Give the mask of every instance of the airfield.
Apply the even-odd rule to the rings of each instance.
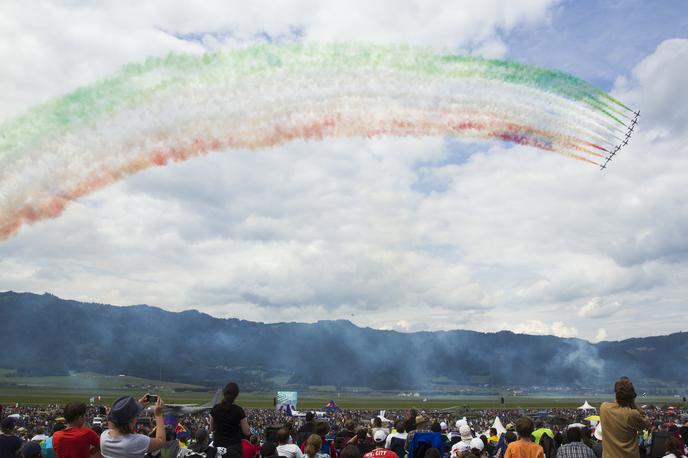
[[[124,376],[111,376],[88,373],[46,377],[19,377],[11,371],[0,370],[0,404],[5,405],[34,405],[61,404],[80,401],[89,404],[92,397],[95,405],[110,405],[115,398],[130,394],[140,397],[147,392],[157,392],[167,403],[203,404],[211,399],[215,391],[201,386]],[[613,399],[613,395],[582,395],[578,396],[533,394],[515,396],[508,392],[488,396],[476,395],[446,396],[419,393],[419,396],[402,397],[395,393],[380,392],[370,393],[339,393],[320,391],[303,391],[299,393],[298,409],[321,409],[330,400],[334,400],[341,409],[399,409],[412,408],[432,410],[444,409],[451,410],[501,408],[512,409],[555,408],[571,408],[579,406],[586,400],[594,406],[598,406],[602,401]],[[275,392],[242,392],[237,402],[245,408],[272,408]],[[666,405],[682,405],[682,400],[671,396],[649,396],[640,400],[643,404]],[[501,406],[500,399],[503,395],[505,403]]]

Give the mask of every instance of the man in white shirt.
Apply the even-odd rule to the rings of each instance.
[[[280,428],[277,432],[276,438],[278,443],[277,452],[280,457],[291,458],[303,458],[303,454],[301,450],[297,444],[289,443],[290,437],[289,431],[285,428]]]

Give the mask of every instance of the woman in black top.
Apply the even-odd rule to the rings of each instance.
[[[239,394],[239,389],[237,383],[231,382],[226,385],[223,390],[223,400],[211,409],[210,430],[214,432],[213,441],[213,445],[217,451],[216,458],[242,458],[242,439],[246,436],[250,436],[250,430],[244,410],[239,406],[234,403]]]

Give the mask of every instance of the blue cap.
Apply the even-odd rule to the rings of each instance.
[[[21,453],[24,458],[36,458],[41,457],[41,447],[39,443],[34,441],[30,441],[23,445],[21,449]]]

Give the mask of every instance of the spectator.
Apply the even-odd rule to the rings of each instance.
[[[520,417],[515,423],[516,432],[520,435],[518,440],[509,444],[505,453],[505,458],[544,458],[544,453],[543,448],[533,442],[532,434],[534,430],[534,425],[531,419],[527,417]]]
[[[427,449],[425,453],[424,458],[441,458],[441,456],[440,451],[435,448],[430,447],[432,448]]]
[[[569,427],[566,432],[567,443],[563,445],[557,450],[556,455],[557,458],[596,458],[595,454],[591,448],[586,445],[581,441],[582,437],[582,433],[580,427]]]
[[[56,433],[65,429],[65,425],[61,422],[58,422],[54,424],[52,431],[52,436],[45,440],[42,444],[42,458],[55,458],[55,453],[53,445],[53,439]]]
[[[220,458],[227,454],[227,458],[239,458],[243,455],[242,444],[243,436],[250,436],[250,428],[244,410],[239,406],[234,403],[239,394],[239,388],[236,383],[230,382],[223,388],[223,400],[211,408],[210,430],[214,432],[213,439],[213,444],[216,450],[216,456]]]
[[[260,452],[260,446],[257,435],[251,435],[248,440],[244,439],[242,441],[242,454],[243,458],[255,458]]]
[[[466,423],[461,423],[459,427],[460,441],[454,444],[451,450],[453,454],[461,447],[463,450],[465,447],[465,445],[468,445],[470,450],[470,444],[473,437],[472,432],[470,426]],[[460,446],[461,442],[465,444],[464,446]]]
[[[383,429],[379,429],[374,433],[373,438],[375,448],[371,451],[364,455],[364,458],[399,458],[397,454],[394,452],[385,448],[385,444],[387,437],[387,435]]]
[[[302,458],[303,454],[301,449],[295,444],[290,444],[289,441],[290,437],[289,432],[286,428],[281,428],[277,431],[277,435],[276,437],[278,445],[277,446],[277,452],[279,456],[286,458]]]
[[[484,458],[488,458],[487,453],[483,451],[485,445],[484,441],[479,438],[472,438],[469,444],[469,449],[472,456]]]
[[[17,436],[13,434],[16,426],[16,422],[14,418],[7,417],[0,422],[0,458],[15,458],[22,445],[22,440]]]
[[[512,431],[508,431],[503,434],[498,445],[494,454],[494,458],[502,458],[505,454],[509,444],[515,442],[517,438],[516,434]]]
[[[418,415],[418,413],[416,409],[411,409],[407,411],[405,419],[406,423],[405,424],[405,430],[408,434],[416,429],[416,419]]]
[[[34,441],[29,441],[20,448],[20,454],[21,458],[41,458],[42,454],[40,445]]]
[[[630,380],[624,378],[617,381],[614,386],[616,402],[603,402],[600,411],[601,422],[604,426],[603,435],[604,443],[603,458],[609,458],[626,457],[631,458],[640,456],[638,444],[638,432],[649,428],[650,424],[642,412],[635,404],[636,393],[633,385]]]
[[[396,453],[400,457],[398,458],[403,458],[404,454],[404,447],[406,442],[407,434],[405,431],[405,423],[402,419],[396,422],[396,431],[394,431],[388,435],[385,444],[385,448],[390,450]]]
[[[314,419],[315,421],[315,414],[310,411],[306,413],[305,419],[305,423],[298,429],[297,439],[296,443],[300,444],[306,441],[309,436],[314,432],[315,424]]]
[[[666,446],[666,453],[663,458],[684,458],[685,456],[682,449],[680,441],[675,437],[669,437]]]
[[[337,452],[333,442],[329,442],[326,437],[329,432],[330,428],[329,423],[322,421],[316,423],[315,428],[315,433],[321,437],[322,443],[322,452],[330,455],[330,458],[337,458]],[[302,452],[305,448],[306,443],[304,442],[301,446],[301,450]]]
[[[277,445],[272,442],[266,442],[261,446],[260,453],[260,458],[276,458],[279,456],[277,452]]]
[[[305,448],[303,453],[309,458],[329,458],[329,454],[323,453],[321,449],[323,444],[322,439],[319,435],[315,434],[311,434],[307,439]]]
[[[351,445],[347,445],[347,446],[343,448],[340,454],[340,458],[361,458],[361,455],[359,450],[357,446]]]
[[[147,403],[145,397],[137,402],[132,396],[125,396],[117,399],[112,405],[108,418],[108,429],[103,432],[100,438],[100,449],[104,458],[128,458],[143,457],[148,452],[154,452],[161,449],[166,442],[163,415],[162,417],[164,405],[161,398],[157,400],[154,410],[156,429],[156,437],[152,438],[142,434],[135,434],[135,430],[137,418]]]
[[[344,429],[338,432],[335,436],[335,447],[339,450],[343,449],[346,445],[352,438],[356,436],[355,428],[357,424],[351,419],[347,419],[344,423]]]
[[[372,435],[374,436],[375,433],[380,430],[384,432],[386,437],[390,433],[389,428],[386,428],[382,426],[382,422],[381,417],[377,416],[372,419]]]
[[[204,428],[199,428],[195,434],[195,442],[191,449],[192,452],[205,455],[206,458],[215,458],[216,452],[215,448],[208,445],[209,436],[208,431]]]
[[[53,437],[53,447],[58,458],[88,458],[92,456],[95,458],[101,457],[100,450],[100,439],[95,432],[88,428],[84,427],[86,411],[86,405],[82,403],[74,403],[65,405],[63,413],[67,426],[64,430],[56,432]]]
[[[363,456],[374,449],[374,444],[369,440],[368,433],[368,429],[362,428],[357,431],[356,436],[349,441],[349,444],[356,445],[358,449],[360,456]]]
[[[603,458],[603,451],[602,430],[602,426],[599,422],[595,428],[594,435],[596,441],[593,445],[593,450],[597,458]]]

